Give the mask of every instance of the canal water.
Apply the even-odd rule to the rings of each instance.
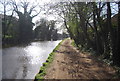
[[[34,79],[36,74],[38,73],[40,68],[44,62],[45,62],[49,55],[58,44],[60,41],[60,40],[58,41],[49,41],[37,42],[33,42],[26,46],[17,46],[3,49],[2,52],[2,78],[5,79]]]

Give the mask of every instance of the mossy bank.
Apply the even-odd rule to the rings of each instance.
[[[58,50],[61,44],[65,39],[61,41],[55,48],[49,55],[49,56],[46,61],[47,62],[43,63],[43,65],[40,69],[39,73],[35,76],[35,80],[33,81],[39,81],[43,80],[45,75],[46,75],[46,69],[49,68],[49,64],[53,61],[56,49],[57,50]]]

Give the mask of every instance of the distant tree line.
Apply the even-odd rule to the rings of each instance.
[[[40,40],[55,40],[62,39],[67,37],[69,36],[65,33],[61,34],[58,33],[58,28],[57,30],[55,23],[56,25],[56,21],[52,20],[48,21],[47,19],[42,18],[42,20],[41,18],[39,22],[36,23],[40,24],[35,28],[34,33],[34,35],[35,39]]]
[[[120,2],[74,2],[70,1],[72,2],[62,2],[56,3],[53,7],[49,7],[51,8],[61,17],[64,23],[71,38],[72,40],[73,38],[76,44],[79,48],[83,48],[87,50],[90,50],[95,52],[95,54],[103,56],[105,60],[106,59],[109,60],[111,64],[114,64],[120,66],[120,59],[119,54],[120,54],[119,50],[120,42]],[[112,10],[114,10],[117,12],[112,13]],[[115,4],[116,6],[116,8],[112,8],[114,7]]]
[[[56,40],[57,40],[58,36],[56,35],[58,34],[57,31],[59,30],[55,29],[55,25],[56,21],[53,20],[49,21],[43,18],[42,18],[39,23],[40,23],[39,26],[38,25],[35,29],[35,37],[36,39],[45,40],[53,40],[51,39]]]

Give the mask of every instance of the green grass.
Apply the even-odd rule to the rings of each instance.
[[[55,48],[52,52],[53,53],[50,53],[48,58],[47,59],[45,63],[43,63],[43,65],[40,69],[39,73],[35,76],[35,81],[42,81],[43,80],[45,75],[46,75],[46,70],[49,66],[49,64],[53,61],[54,57],[55,51],[58,50],[61,44],[65,39],[61,41]]]
[[[10,35],[5,35],[5,38],[12,38],[12,36]]]
[[[71,45],[75,47],[77,47],[74,41],[73,39]]]

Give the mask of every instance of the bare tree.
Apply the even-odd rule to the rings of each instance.
[[[22,41],[31,40],[33,36],[33,31],[32,30],[33,26],[32,19],[38,15],[41,11],[41,7],[39,5],[37,4],[32,3],[32,6],[30,2],[24,1],[23,1],[18,4],[14,1],[11,2],[11,3],[13,6],[14,10],[17,14],[19,18],[19,39],[22,43]],[[24,12],[23,12],[19,9],[22,8]],[[37,13],[35,14],[31,13],[33,12]],[[38,8],[37,8],[38,6],[40,7]],[[36,9],[36,8],[38,9],[36,11]],[[38,10],[38,13],[37,11]]]

